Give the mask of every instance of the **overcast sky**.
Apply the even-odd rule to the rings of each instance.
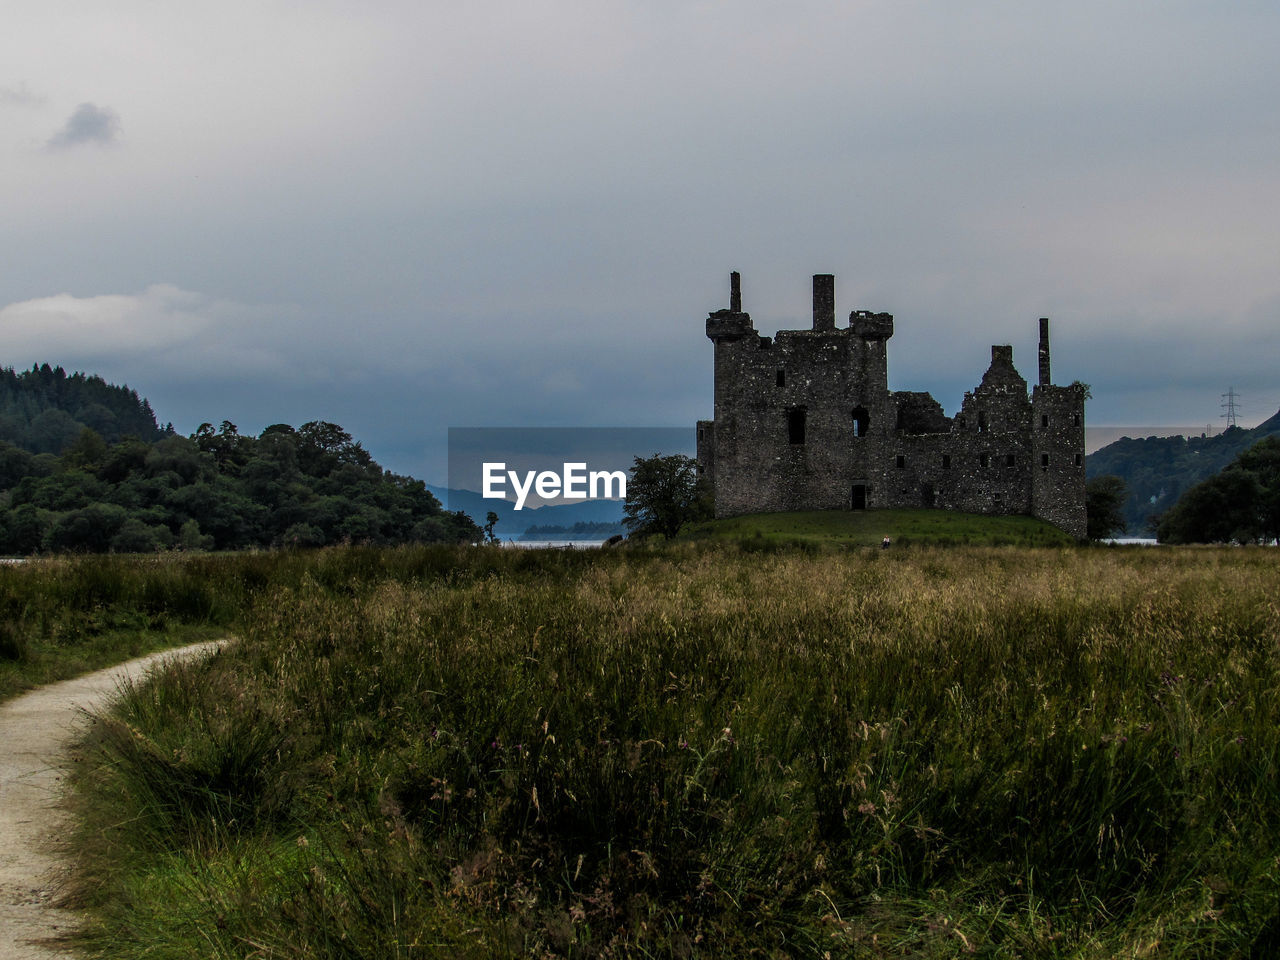
[[[11,0],[0,42],[0,365],[50,362],[130,384],[183,433],[227,419],[254,434],[272,422],[337,421],[388,467],[440,482],[447,426],[686,426],[711,415],[712,349],[702,330],[707,312],[728,305],[728,271],[742,271],[744,304],[762,333],[809,325],[811,274],[835,273],[838,317],[859,308],[893,312],[890,387],[931,391],[950,414],[982,377],[993,343],[1013,343],[1015,364],[1034,381],[1037,317],[1051,316],[1055,381],[1091,383],[1090,424],[1218,424],[1220,395],[1234,386],[1250,425],[1280,408],[1280,7],[1273,2],[816,2],[275,0],[163,3],[152,0]]]

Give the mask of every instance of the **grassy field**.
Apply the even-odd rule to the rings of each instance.
[[[687,527],[681,534],[681,540],[757,540],[769,542],[832,546],[879,546],[886,535],[898,546],[942,545],[1065,546],[1074,543],[1068,535],[1045,521],[1023,516],[989,516],[934,510],[816,511],[750,515],[709,521]]]
[[[103,598],[131,610],[205,596],[206,622],[234,628],[243,639],[214,659],[174,670],[161,683],[131,692],[91,744],[103,763],[79,765],[83,863],[74,899],[97,917],[83,946],[102,957],[999,957],[1270,957],[1280,952],[1280,575],[1273,552],[1260,549],[761,549],[750,542],[617,551],[345,550],[206,560],[162,574],[118,561],[72,563],[67,578],[99,579]]]
[[[0,701],[27,689],[121,662],[147,652],[224,635],[243,621],[245,612],[264,591],[307,581],[332,588],[344,583],[381,579],[437,578],[461,575],[466,570],[490,572],[501,566],[501,558],[482,552],[354,549],[319,552],[254,552],[231,554],[36,557],[22,564],[0,565]],[[518,558],[508,566],[522,567]]]

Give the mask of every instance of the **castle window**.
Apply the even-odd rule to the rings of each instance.
[[[1074,460],[1076,467],[1081,466],[1083,460],[1082,455],[1076,453]]]
[[[1079,428],[1081,420],[1079,413],[1073,416],[1073,425]]]
[[[905,469],[905,455],[898,455],[896,458],[896,467],[899,469]]]
[[[785,387],[785,371],[782,369],[778,369],[776,375],[776,385],[780,388]]]
[[[1014,454],[1006,454],[1006,467],[1014,467],[1016,462]]]
[[[985,452],[980,454],[980,467],[986,470],[989,466],[989,454]]]
[[[804,407],[788,409],[787,419],[789,442],[794,445],[801,445],[805,443],[806,419],[806,411]]]
[[[949,470],[951,467],[951,459],[950,455],[944,454],[942,457],[942,470]]]
[[[1042,468],[1047,468],[1050,462],[1050,458],[1048,453],[1041,454],[1041,464]]]
[[[865,436],[869,427],[869,414],[865,407],[857,407],[852,411],[852,415],[856,437],[861,437]]]
[[[984,411],[978,411],[978,431],[981,433],[986,433],[988,428],[986,415]]]
[[[1041,427],[1046,429],[1049,425],[1049,419],[1048,415],[1041,415]]]

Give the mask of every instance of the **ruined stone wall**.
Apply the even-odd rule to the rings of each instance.
[[[737,274],[733,275],[730,308],[709,315],[706,334],[715,344],[715,419],[698,423],[698,460],[713,489],[717,516],[792,510],[927,507],[996,514],[1035,514],[1083,537],[1083,390],[1048,385],[1047,321],[1041,322],[1040,385],[1029,398],[1026,382],[1013,366],[1011,347],[993,346],[991,365],[953,419],[926,393],[887,390],[887,342],[894,329],[891,315],[854,310],[847,328],[835,327],[833,279],[828,275],[814,276],[814,329],[781,331],[772,340],[757,333],[741,305]]]

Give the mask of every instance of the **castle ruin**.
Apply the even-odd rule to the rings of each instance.
[[[930,393],[888,390],[886,343],[893,333],[893,315],[859,310],[850,313],[848,327],[837,328],[833,275],[814,275],[812,330],[781,330],[772,339],[756,333],[749,314],[742,311],[739,273],[731,274],[730,307],[710,313],[705,332],[714,345],[714,419],[697,424],[697,458],[712,489],[717,517],[763,512],[892,508],[935,508],[986,514],[1027,514],[1047,520],[1075,537],[1085,537],[1084,386],[1051,384],[1048,319],[1040,319],[1039,381],[1028,396],[1027,383],[1013,367],[1011,346],[993,346],[991,363],[977,388],[965,393],[960,412],[950,419]]]

